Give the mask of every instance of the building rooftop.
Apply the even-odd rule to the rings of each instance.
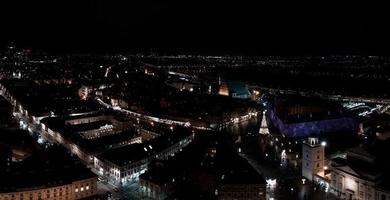
[[[85,131],[98,129],[102,127],[107,125],[111,125],[111,121],[101,120],[99,121],[98,121],[87,123],[72,125],[68,125],[68,128],[75,132],[81,132]]]
[[[274,110],[276,114],[283,122],[288,123],[294,123],[323,120],[340,118],[344,117],[348,117],[346,112],[341,105],[333,101],[325,100],[317,98],[308,98],[292,96],[287,97],[276,97],[274,101]]]
[[[179,180],[182,176],[186,176],[190,180],[192,176],[197,176],[200,174],[207,174],[206,177],[211,176],[219,184],[265,184],[264,178],[254,170],[252,166],[243,158],[230,148],[226,146],[225,142],[216,142],[207,136],[200,136],[173,157],[167,160],[159,160],[151,164],[146,172],[140,176],[141,179],[153,182],[154,183],[160,185],[171,183],[173,179]],[[183,183],[177,183],[181,185]]]
[[[141,160],[157,154],[163,150],[179,142],[192,134],[189,130],[179,128],[182,130],[177,130],[173,133],[166,133],[154,139],[145,142],[141,144],[134,144],[114,149],[109,150],[97,156],[98,159],[103,160],[109,161],[121,167],[123,167],[127,165]]]
[[[74,158],[68,156],[64,150],[56,147],[45,149],[45,152],[41,151],[36,153],[31,157],[21,162],[13,164],[11,170],[7,173],[0,174],[0,192],[11,192],[52,187],[62,185],[75,181],[97,177],[90,170],[86,168]]]
[[[133,128],[128,129],[122,131],[115,134],[106,135],[98,138],[88,139],[83,138],[79,133],[72,128],[73,126],[65,124],[65,120],[69,118],[51,117],[53,118],[46,118],[41,121],[42,123],[46,124],[49,128],[62,134],[62,138],[63,137],[71,141],[79,146],[79,148],[91,153],[100,153],[106,150],[111,148],[111,147],[124,142],[133,138],[137,136],[137,130]],[[84,124],[81,126],[88,126],[89,122],[88,124]]]
[[[6,80],[1,82],[15,99],[22,104],[24,108],[28,110],[31,115],[39,117],[40,116],[48,115],[52,112],[57,115],[67,114],[74,113],[97,111],[100,108],[92,102],[88,101],[84,101],[77,95],[77,91],[79,86],[74,84],[39,84],[33,81],[10,80]]]
[[[375,144],[370,144],[355,148],[352,148],[347,151],[347,158],[339,158],[332,159],[332,166],[341,170],[351,173],[348,169],[350,169],[361,177],[366,179],[378,181],[377,179],[380,179],[390,168],[390,162],[386,154],[389,150],[390,141],[376,141]]]
[[[237,97],[238,96],[245,96],[250,95],[250,93],[247,87],[244,83],[237,81],[228,81],[227,84],[229,88],[229,93],[235,93]]]

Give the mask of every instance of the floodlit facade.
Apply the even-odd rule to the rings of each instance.
[[[386,182],[385,184],[381,178],[384,172],[382,168],[378,167],[375,163],[375,156],[369,154],[362,148],[349,149],[346,157],[337,157],[332,159],[329,166],[325,166],[325,143],[318,141],[318,138],[308,138],[308,140],[303,143],[302,152],[303,150],[302,165],[302,176],[309,180],[319,184],[325,187],[325,191],[334,193],[338,197],[342,199],[353,200],[386,200],[390,199],[390,190]]]
[[[357,148],[347,151],[347,158],[337,158],[333,159],[330,167],[331,169],[331,183],[330,185],[333,192],[340,198],[350,200],[386,200],[390,199],[390,189],[388,183],[382,179],[384,171],[384,168],[380,167],[376,164],[375,156],[369,154],[368,152],[361,148]]]
[[[282,134],[287,137],[305,137],[324,134],[337,132],[350,133],[356,132],[358,127],[354,119],[346,114],[338,104],[326,101],[312,102],[307,100],[293,99],[285,100],[287,99],[275,99],[271,107],[268,111],[270,121],[278,130]]]
[[[163,159],[172,156],[190,143],[195,138],[193,133],[186,136],[177,137],[174,133],[172,137],[168,135],[161,136],[141,144],[135,144],[112,150],[99,155],[94,158],[94,168],[99,174],[108,178],[113,184],[124,184],[132,179],[136,178],[146,170],[150,161],[155,158]]]
[[[13,191],[0,191],[0,200],[21,200],[25,199],[36,200],[47,200],[58,199],[67,200],[82,199],[95,196],[97,193],[97,177],[92,177],[94,178],[89,178],[81,180],[76,180],[72,182],[63,184],[37,186],[28,188],[18,188]]]

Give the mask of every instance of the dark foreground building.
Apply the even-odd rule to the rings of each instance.
[[[202,138],[192,143],[181,151],[175,157],[168,160],[158,160],[150,165],[147,171],[140,176],[140,181],[141,191],[144,197],[155,199],[164,199],[168,198],[185,199],[219,199],[223,200],[244,199],[266,199],[266,183],[263,177],[255,171],[249,163],[232,149],[228,147],[221,141],[210,140],[204,141]]]
[[[0,154],[0,163],[1,167],[0,176],[0,200],[20,200],[25,199],[34,200],[55,199],[59,200],[92,198],[96,196],[97,192],[97,176],[88,169],[83,166],[77,159],[68,155],[63,149],[56,147],[49,147],[43,150],[27,142],[31,139],[28,133],[19,130],[13,131],[8,131],[0,130],[1,138],[5,142],[4,135],[7,135],[7,145],[0,145],[2,151]],[[24,143],[23,144],[31,149],[25,149],[21,148],[17,145],[12,144],[12,141]],[[5,152],[2,150],[8,150]],[[16,140],[11,139],[16,138]]]

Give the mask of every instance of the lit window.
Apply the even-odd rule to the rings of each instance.
[[[89,190],[89,186],[86,186],[86,190]]]
[[[81,187],[81,191],[84,191],[84,189],[85,188]]]
[[[78,192],[78,188],[76,188],[75,190],[76,194]]]

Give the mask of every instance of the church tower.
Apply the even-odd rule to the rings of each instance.
[[[310,137],[305,141],[303,142],[302,147],[302,176],[306,178],[311,181],[313,181],[314,175],[318,174],[323,176],[324,171],[325,153],[325,144],[320,144],[318,138]]]

